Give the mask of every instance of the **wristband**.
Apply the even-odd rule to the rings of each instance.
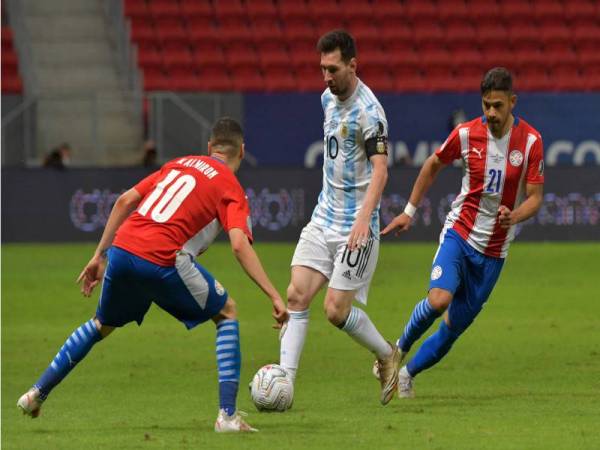
[[[417,209],[414,205],[409,202],[408,202],[405,207],[404,211],[403,212],[411,218],[413,218],[414,214],[416,213]]]

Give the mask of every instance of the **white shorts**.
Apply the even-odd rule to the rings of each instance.
[[[321,227],[310,221],[303,229],[290,266],[307,266],[320,272],[329,279],[329,287],[340,290],[356,290],[356,300],[366,305],[370,283],[376,267],[379,249],[379,236],[370,237],[366,246],[352,252],[348,250],[347,245],[349,234],[343,235],[329,229]]]

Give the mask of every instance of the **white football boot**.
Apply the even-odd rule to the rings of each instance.
[[[380,376],[381,390],[380,402],[385,406],[392,399],[395,391],[396,391],[398,382],[398,370],[400,359],[398,348],[390,343],[392,351],[391,355],[383,359],[378,359],[378,364]]]
[[[23,414],[27,415],[33,418],[37,418],[40,414],[40,410],[44,400],[40,399],[40,392],[38,388],[32,387],[31,389],[20,397],[17,403],[18,408],[22,410]]]
[[[398,394],[399,398],[413,398],[415,395],[413,387],[413,378],[408,372],[406,366],[403,366],[400,370],[398,376]]]
[[[258,432],[259,430],[252,427],[243,420],[241,416],[247,416],[247,413],[237,410],[234,415],[230,416],[222,409],[220,409],[214,428],[215,432],[220,433],[252,432]]]

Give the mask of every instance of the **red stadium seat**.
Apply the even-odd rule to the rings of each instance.
[[[218,35],[220,42],[221,40],[221,45],[225,46],[234,43],[242,43],[253,42],[254,34],[253,30],[247,27],[231,26],[223,26],[223,25],[219,28]]]
[[[518,1],[516,2],[509,2],[501,3],[501,12],[502,16],[508,25],[512,28],[525,28],[532,25],[534,14],[533,6],[530,3],[522,1]]]
[[[573,29],[583,26],[592,26],[596,24],[598,18],[597,17],[596,5],[592,2],[586,1],[566,1],[564,7],[565,17]]]
[[[524,27],[521,25],[512,26],[509,28],[508,35],[512,49],[517,50],[539,50],[541,47],[540,30],[536,27],[531,25]]]
[[[245,21],[247,17],[246,11],[244,5],[241,1],[237,0],[220,0],[214,3],[214,9],[217,17],[220,23],[224,23],[229,21],[231,23],[234,21]]]
[[[448,73],[452,71],[453,59],[452,55],[445,50],[430,50],[420,54],[421,58],[419,64],[421,70],[429,74],[436,73]]]
[[[442,23],[447,26],[451,23],[452,25],[461,24],[468,24],[468,19],[470,15],[468,8],[464,1],[459,0],[457,1],[448,1],[440,2],[437,7],[438,16]]]
[[[143,71],[144,85],[144,90],[148,91],[159,90],[165,90],[169,89],[169,77],[164,74],[161,70],[154,70],[146,69]]]
[[[167,49],[163,51],[163,59],[166,69],[170,72],[178,70],[185,71],[193,71],[194,62],[190,50],[186,49],[178,49],[180,50],[174,49]]]
[[[450,26],[445,29],[445,41],[448,47],[455,51],[477,49],[478,45],[477,35],[474,28],[467,23],[463,24]]]
[[[427,26],[422,26],[415,29],[414,36],[415,41],[418,48],[423,50],[432,49],[439,49],[445,47],[445,35],[443,30],[439,25],[434,24]]]
[[[412,75],[404,74],[400,76],[396,74],[394,77],[394,87],[397,92],[422,92],[426,91],[427,86],[424,79],[420,73],[416,72]]]
[[[285,37],[282,30],[275,23],[270,27],[257,27],[253,28],[253,39],[257,47],[265,45],[269,45],[274,42],[278,43],[281,42],[285,42]]]
[[[351,2],[345,2],[340,6],[341,12],[349,23],[360,21],[367,21],[369,24],[376,25],[373,15],[373,7],[369,2],[361,1]]]
[[[259,70],[255,69],[240,69],[232,72],[232,78],[234,89],[242,92],[250,91],[259,92],[265,90],[265,82]]]
[[[297,69],[296,73],[297,79],[298,89],[303,92],[314,91],[320,92],[324,90],[326,86],[320,73],[317,67],[304,66]]]
[[[16,76],[10,76],[8,77],[2,76],[1,85],[1,91],[7,93],[20,93],[23,91],[23,87],[22,82],[19,76],[15,75]]]
[[[412,28],[400,26],[401,27],[385,27],[381,33],[385,46],[391,54],[396,51],[412,50],[414,47],[414,34]]]
[[[595,49],[597,50],[600,46],[600,26],[590,26],[588,27],[579,27],[573,31],[573,38],[575,46],[578,50],[589,49]]]
[[[373,66],[368,66],[361,69],[359,69],[359,75],[362,81],[364,81],[375,93],[384,92],[390,92],[394,91],[394,80],[388,71],[384,68]]]
[[[298,89],[295,75],[286,68],[281,68],[270,70],[265,75],[265,87],[267,92],[292,92]]]
[[[491,48],[498,49],[506,47],[509,42],[508,33],[507,29],[501,24],[493,24],[495,25],[481,26],[478,25],[476,33],[478,42],[482,51],[486,51]]]
[[[231,45],[227,48],[225,56],[228,67],[229,67],[235,70],[241,68],[251,68],[255,70],[259,70],[259,61],[257,52],[252,45],[248,43],[245,45],[240,43],[236,45]]]
[[[224,53],[220,47],[214,47],[210,49],[195,49],[193,56],[193,61],[196,67],[203,69],[212,68],[222,68],[226,67],[226,61]]]
[[[179,18],[181,14],[179,3],[169,0],[151,0],[148,5],[148,8],[151,14],[155,19],[160,18],[166,18],[170,17],[175,18]]]
[[[496,49],[492,50],[484,50],[482,54],[484,58],[485,64],[488,68],[499,67],[504,67],[509,70],[514,71],[517,67],[516,61],[513,52],[507,49]]]
[[[187,73],[183,74],[178,73],[174,74],[170,74],[169,89],[176,91],[198,91],[202,90],[202,85],[201,80],[196,74],[192,73]]]
[[[453,76],[451,71],[446,73],[437,73],[429,75],[425,73],[425,82],[427,91],[434,92],[451,92],[456,90],[458,85],[457,80]]]
[[[540,26],[555,26],[564,24],[565,20],[565,11],[562,3],[558,1],[551,1],[553,2],[534,3],[534,13],[535,19]]]
[[[146,3],[145,0],[124,0],[124,12],[125,16],[145,19],[146,18],[151,15]]]
[[[418,71],[418,65],[422,57],[412,50],[404,50],[402,51],[398,50],[389,54],[389,63],[392,73],[400,75],[406,75],[413,76],[416,71]]]
[[[306,22],[298,23],[293,22],[290,24],[288,23],[283,29],[284,36],[290,46],[298,44],[302,46],[309,46],[316,49],[316,43],[319,36],[317,30],[313,27],[311,23]]]
[[[312,16],[308,9],[307,5],[303,2],[300,1],[296,2],[287,2],[278,2],[277,6],[279,15],[283,21],[287,23],[293,21],[298,21],[307,22],[311,20]]]
[[[279,48],[269,49],[259,48],[259,60],[265,74],[267,73],[266,68],[270,66],[286,66],[290,64],[291,58],[288,52],[283,48]]]
[[[439,18],[436,4],[427,0],[423,1],[410,2],[406,5],[405,14],[413,25],[418,26],[427,26],[432,24],[436,24]]]
[[[543,53],[545,59],[550,67],[552,67],[558,64],[565,63],[576,66],[579,61],[577,54],[573,50],[569,49],[559,49],[555,50],[551,49],[545,49]],[[596,51],[595,54],[599,54]]]
[[[386,0],[382,1],[374,0],[372,3],[372,10],[373,18],[376,24],[382,24],[386,25],[384,22],[388,20],[395,21],[408,21],[405,11],[404,3],[393,0],[390,1]]]
[[[161,69],[163,65],[163,61],[162,54],[157,48],[153,47],[143,47],[138,49],[138,63],[142,69],[149,69],[154,68]]]
[[[354,36],[359,53],[363,53],[365,51],[369,51],[370,48],[380,46],[382,43],[381,32],[375,26],[369,25],[355,25],[349,24],[348,27],[349,32]]]
[[[189,40],[188,33],[182,22],[178,19],[172,18],[167,18],[165,19],[158,19],[156,23],[156,35],[161,42],[176,42],[182,44],[187,44]]]
[[[271,0],[264,0],[260,1],[254,0],[246,3],[247,14],[253,24],[260,23],[275,23],[279,20],[278,13],[277,9],[274,4]]]
[[[180,6],[181,15],[185,18],[188,23],[196,21],[213,21],[216,19],[215,12],[210,2],[199,1],[195,0],[182,0]]]
[[[532,66],[518,71],[516,72],[515,81],[515,89],[518,91],[543,91],[551,89],[551,81],[548,76],[546,70],[537,66]]]
[[[219,91],[224,92],[233,90],[233,83],[228,73],[221,68],[220,69],[214,68],[209,68],[199,73],[199,78],[200,90],[207,91]]]
[[[338,18],[343,21],[343,10],[337,2],[337,0],[308,0],[307,6],[311,16],[316,18],[321,17],[327,17]]]
[[[152,23],[145,20],[139,20],[131,19],[131,40],[138,43],[150,43],[158,41],[158,37]]]
[[[556,26],[545,26],[541,28],[541,38],[545,49],[556,50],[567,50],[572,49],[572,41],[571,30],[565,25],[558,25]]]

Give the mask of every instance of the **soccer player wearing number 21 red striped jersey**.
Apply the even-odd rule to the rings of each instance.
[[[414,396],[412,385],[413,378],[422,371],[434,365],[448,352],[455,341],[475,319],[489,296],[500,274],[509,246],[515,235],[515,225],[533,216],[542,204],[544,174],[542,138],[539,133],[525,121],[511,114],[517,99],[512,90],[512,76],[505,68],[493,68],[485,75],[481,84],[483,116],[457,126],[444,143],[425,163],[416,180],[407,207],[381,233],[386,234],[397,228],[397,233],[408,230],[417,206],[441,169],[455,160],[460,159],[464,168],[461,190],[453,203],[440,236],[440,244],[432,265],[428,295],[417,304],[397,344],[403,359],[413,345],[440,315],[444,314],[438,331],[425,340],[414,356],[399,372],[398,392],[400,397]]]
[[[195,261],[196,256],[205,251],[222,228],[228,233],[234,255],[249,276],[272,301],[274,318],[280,325],[287,320],[287,312],[281,297],[271,283],[251,245],[252,237],[249,206],[243,190],[234,174],[238,170],[244,155],[243,133],[240,125],[233,119],[221,118],[214,125],[208,147],[208,156],[191,155],[172,160],[120,196],[113,207],[96,252],[79,277],[84,295],[89,296],[102,279],[102,290],[95,316],[73,332],[38,381],[16,403],[28,416],[37,417],[43,402],[51,392],[87,354],[95,344],[110,334],[115,329],[135,320],[140,325],[152,302],[180,321],[189,329],[209,320],[213,321],[217,328],[216,346],[219,386],[220,408],[215,427],[216,432],[257,431],[245,422],[236,410],[236,400],[239,383],[241,359],[236,304],[221,284],[202,266]]]

